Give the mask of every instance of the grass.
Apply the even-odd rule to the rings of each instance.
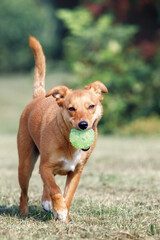
[[[159,160],[160,152],[160,137],[115,137],[117,136],[100,137],[95,150],[84,169],[82,177],[71,206],[70,216],[70,220],[68,224],[60,224],[54,221],[53,213],[47,213],[43,211],[41,206],[42,182],[38,172],[38,163],[36,166],[30,183],[29,194],[29,216],[25,218],[20,218],[18,208],[20,191],[17,178],[17,173],[18,159],[16,145],[16,134],[20,115],[25,105],[32,99],[33,79],[33,74],[27,75],[21,75],[1,76],[0,79],[1,86],[0,91],[0,110],[1,114],[0,121],[0,164],[1,168],[0,173],[0,239],[14,239],[18,240],[23,239],[41,239],[45,240],[56,239],[108,239],[125,240],[129,239],[140,240],[144,239],[149,240],[160,240],[160,164]],[[71,77],[69,74],[64,74],[56,72],[47,76],[47,90],[54,85],[60,85]],[[65,180],[65,177],[56,177],[58,185],[63,189]]]
[[[156,239],[160,239],[160,176],[159,169],[160,139],[155,137],[153,138],[144,138],[138,137],[134,138],[100,137],[96,148],[92,156],[85,167],[80,183],[71,206],[70,219],[68,224],[60,224],[54,221],[53,213],[47,213],[42,210],[41,205],[42,183],[38,171],[38,163],[35,169],[30,184],[29,194],[30,198],[29,204],[30,208],[30,215],[26,218],[20,218],[18,209],[19,193],[20,192],[17,179],[17,162],[16,139],[15,135],[4,135],[0,137],[0,150],[1,171],[0,186],[1,190],[0,195],[1,199],[0,204],[0,239],[84,239]],[[62,189],[64,185],[65,177],[57,177],[57,182]]]

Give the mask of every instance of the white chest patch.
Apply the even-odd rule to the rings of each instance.
[[[69,160],[65,158],[61,158],[58,160],[63,162],[63,165],[61,170],[68,171],[74,171],[78,163],[80,162],[81,158],[81,151],[83,150],[79,149],[74,153],[73,159],[71,160]]]

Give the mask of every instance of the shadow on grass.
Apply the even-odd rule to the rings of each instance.
[[[39,221],[46,221],[54,219],[53,213],[51,212],[45,212],[42,208],[42,210],[37,208],[35,205],[33,205],[29,206],[29,212],[28,216],[24,217],[21,217],[19,211],[19,207],[17,205],[13,205],[10,207],[5,206],[7,205],[0,205],[0,216],[4,216],[17,217],[21,219],[33,219]]]

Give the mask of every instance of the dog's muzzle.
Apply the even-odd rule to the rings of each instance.
[[[80,130],[83,130],[87,129],[88,125],[88,122],[84,121],[82,121],[78,123],[78,126]]]
[[[87,151],[91,148],[90,147],[86,149],[80,149],[83,151]]]
[[[97,120],[98,119],[96,119],[93,124],[92,127],[93,130],[94,128],[95,124]],[[86,149],[80,149],[83,151],[87,151],[91,148],[90,147]]]

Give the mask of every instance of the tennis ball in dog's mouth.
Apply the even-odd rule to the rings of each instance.
[[[74,128],[72,128],[70,134],[69,139],[70,137],[70,141],[73,146],[78,149],[87,149],[93,144],[95,137],[95,135],[93,129],[85,130],[78,130]]]

